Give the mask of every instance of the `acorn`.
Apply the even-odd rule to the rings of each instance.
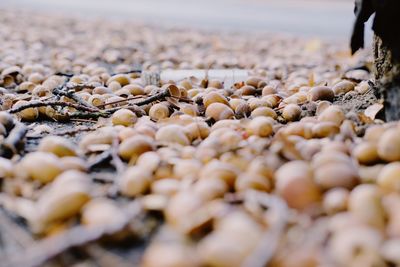
[[[244,118],[250,116],[251,112],[250,106],[245,102],[244,103],[240,103],[235,109],[235,112],[236,118]],[[258,115],[259,111],[258,111],[253,115],[254,117]],[[260,107],[258,108],[263,108],[261,107]]]
[[[185,126],[185,132],[188,138],[192,141],[198,139],[204,139],[208,137],[210,133],[210,128],[207,123],[203,122],[204,121],[200,121],[198,122],[194,122],[189,124]]]
[[[273,123],[271,118],[267,117],[256,117],[249,122],[246,128],[246,131],[251,135],[257,135],[261,137],[267,137],[272,135],[273,133]]]
[[[333,90],[330,88],[326,86],[318,86],[311,88],[311,90],[309,92],[309,100],[312,101],[325,100],[331,102],[333,101],[335,95]]]
[[[82,138],[79,144],[79,147],[85,152],[91,151],[92,147],[98,145],[111,145],[116,136],[116,133],[114,128],[110,127],[105,127],[100,129],[99,129],[86,135]]]
[[[327,108],[332,105],[331,102],[327,101],[319,101],[317,105],[316,114],[318,116]]]
[[[371,143],[367,142],[363,142],[359,144],[353,149],[353,156],[357,159],[360,164],[369,165],[378,162],[380,158],[379,157],[376,144]]]
[[[197,107],[195,105],[189,104],[181,104],[179,110],[185,114],[192,116],[197,116],[199,112]]]
[[[266,85],[262,90],[262,96],[272,95],[273,94],[277,93],[276,89],[273,87],[269,85]]]
[[[52,181],[56,177],[64,171],[63,167],[57,156],[51,153],[45,152],[33,152],[26,155],[21,161],[21,166],[25,170],[29,177],[42,183],[47,183]]]
[[[212,118],[216,121],[222,120],[225,119],[229,119],[233,118],[234,114],[234,113],[230,107],[221,103],[211,103],[207,108],[205,113],[206,117],[208,117]]]
[[[382,205],[381,200],[382,195],[377,186],[369,184],[361,184],[352,190],[349,197],[349,211],[353,213],[356,217],[360,219],[364,222],[370,225],[379,229],[383,229],[385,225],[385,217],[384,210]]]
[[[218,89],[223,89],[223,83],[221,81],[214,79],[210,79],[208,82],[208,87],[210,87]]]
[[[167,125],[160,128],[157,132],[155,137],[156,141],[160,142],[169,143],[174,143],[179,144],[185,146],[190,144],[190,142],[189,138],[185,135],[184,129],[185,128],[179,125],[178,125],[170,124],[172,125]]]
[[[35,72],[37,73],[33,73],[29,75],[28,80],[28,81],[33,83],[35,84],[39,84],[43,82],[45,78],[44,77],[42,74]]]
[[[86,174],[72,170],[73,171],[68,171],[57,177],[45,193],[41,195],[37,203],[37,210],[40,222],[46,224],[52,222],[69,218],[79,213],[84,204],[89,201],[91,197],[90,194],[91,190],[90,179]]]
[[[271,117],[272,119],[276,119],[277,117],[277,116],[276,112],[272,109],[268,107],[259,107],[255,109],[251,112],[251,115],[253,118],[259,116]]]
[[[378,145],[378,154],[380,158],[386,161],[390,162],[395,161],[399,161],[400,159],[400,130],[396,128],[392,128],[385,131],[379,140]]]
[[[238,211],[227,215],[222,220],[217,226],[218,228],[201,240],[198,246],[198,251],[204,266],[242,266],[246,261],[247,256],[256,248],[262,233],[262,228],[244,212]]]
[[[339,82],[332,87],[332,89],[335,94],[335,95],[339,95],[344,94],[355,89],[355,84],[347,80],[342,80],[344,81]]]
[[[239,98],[233,98],[229,100],[229,106],[234,110],[236,110],[240,104],[241,105],[246,104],[246,100]]]
[[[283,129],[282,130],[283,133],[288,136],[300,136],[306,139],[308,139],[312,138],[312,125],[308,123],[306,123],[299,121],[301,122],[294,122],[288,125]]]
[[[329,215],[330,215],[347,210],[349,195],[350,194],[348,190],[343,188],[333,188],[326,192],[323,197],[323,207],[325,212]]]
[[[157,103],[150,107],[149,114],[150,118],[156,121],[166,118],[167,118],[170,116],[170,112],[169,108],[166,103]]]
[[[334,123],[329,121],[325,122],[324,121],[316,124],[312,127],[312,134],[314,138],[320,138],[331,137],[336,135],[340,132],[340,128]]]
[[[384,133],[385,131],[385,127],[382,125],[372,125],[366,129],[364,136],[365,141],[366,141],[377,144],[378,142]]]
[[[119,145],[118,152],[119,156],[123,159],[127,161],[135,162],[140,155],[148,151],[152,151],[155,149],[154,142],[151,138],[143,135],[135,135],[131,137],[130,137],[125,140]]]
[[[113,114],[111,118],[113,126],[114,125],[122,125],[128,127],[134,125],[137,120],[137,118],[136,114],[132,111],[128,109],[120,109]]]
[[[94,94],[90,96],[88,100],[88,103],[96,107],[102,105],[104,105],[106,100],[105,97],[99,94]]]
[[[203,200],[211,200],[223,197],[223,195],[229,191],[228,185],[227,184],[224,180],[217,178],[213,178],[209,179],[200,179],[194,184],[193,188],[194,192],[195,192],[201,196]]]
[[[91,226],[110,226],[112,227],[124,225],[128,219],[124,212],[111,200],[106,198],[96,198],[91,200],[83,206],[82,211],[82,215],[81,220],[84,225]]]
[[[72,156],[66,156],[59,159],[65,171],[68,170],[75,170],[79,171],[84,172],[88,171],[88,165],[85,160],[82,159],[78,157]]]
[[[340,163],[330,162],[321,166],[318,166],[314,173],[314,177],[315,183],[319,185],[323,189],[325,190],[339,187],[348,188],[350,189],[356,185],[358,181],[358,176],[357,169],[349,163]]]
[[[190,219],[192,214],[202,206],[204,202],[200,195],[194,192],[193,190],[188,189],[184,190],[178,192],[172,196],[165,210],[164,214],[167,222],[179,231],[183,233],[187,232],[190,225]]]
[[[340,126],[345,119],[345,115],[341,108],[339,106],[333,105],[328,107],[318,116],[318,120],[321,121],[326,122],[330,122],[334,123],[338,126]]]
[[[330,256],[338,266],[386,266],[379,254],[379,249],[383,239],[380,232],[373,228],[362,225],[358,227],[350,227],[334,232],[328,244],[328,251]]]
[[[134,166],[128,168],[119,179],[118,184],[120,192],[124,195],[129,197],[133,197],[144,194],[149,190],[151,181],[152,181],[152,176],[151,172],[147,169],[143,168],[139,166]]]
[[[225,105],[229,105],[229,103],[225,97],[220,94],[216,92],[211,92],[207,94],[203,97],[203,103],[206,108],[212,104],[215,103],[221,103]]]
[[[173,172],[175,177],[181,179],[187,176],[195,175],[201,171],[202,166],[201,162],[195,159],[181,159],[176,162],[173,168]]]
[[[285,164],[278,169],[275,175],[276,186],[276,190],[279,195],[287,202],[288,206],[295,209],[302,210],[308,208],[313,205],[319,202],[321,195],[319,190],[316,184],[314,183],[312,171],[308,163],[303,161],[292,161]]]
[[[285,106],[282,112],[282,117],[287,121],[296,121],[300,119],[301,113],[301,107],[296,104],[287,104],[289,105]]]
[[[75,144],[74,144],[69,140],[65,138],[58,136],[47,136],[41,140],[37,150],[39,151],[52,153],[59,157],[74,156],[76,156],[76,150]]]
[[[128,76],[124,74],[117,74],[109,78],[106,84],[108,85],[106,86],[111,86],[109,85],[113,82],[117,82],[121,85],[119,86],[124,86],[130,83],[130,80]]]
[[[377,185],[385,192],[400,192],[400,163],[398,162],[394,162],[389,164],[388,164],[381,169],[377,178]]]
[[[34,121],[38,118],[39,114],[39,113],[37,108],[27,108],[17,113],[17,114],[22,120],[29,121]],[[13,106],[13,108],[16,108],[29,104],[28,101],[22,100],[18,100]]]
[[[178,192],[181,186],[181,182],[178,180],[170,178],[166,178],[154,181],[151,185],[151,191],[153,194],[169,196],[172,196]]]
[[[268,192],[270,191],[272,187],[271,182],[270,180],[259,174],[253,173],[243,173],[238,176],[235,182],[235,188],[236,192],[245,192],[250,189]]]

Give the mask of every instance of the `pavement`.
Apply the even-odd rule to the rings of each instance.
[[[8,8],[25,9],[55,13],[63,13],[89,17],[104,17],[116,19],[127,19],[143,21],[150,24],[173,26],[181,26],[215,30],[229,30],[253,32],[261,31],[285,33],[309,37],[315,37],[348,40],[354,18],[352,0],[0,0],[0,8]]]

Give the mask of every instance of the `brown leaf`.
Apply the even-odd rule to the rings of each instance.
[[[372,120],[374,120],[377,114],[382,110],[384,104],[376,103],[367,108],[364,112],[365,115]]]

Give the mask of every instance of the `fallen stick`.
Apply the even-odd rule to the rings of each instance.
[[[138,200],[129,204],[124,209],[127,218],[124,222],[120,222],[112,225],[96,226],[91,227],[79,225],[57,235],[51,236],[40,241],[35,244],[25,248],[23,251],[18,251],[6,261],[2,262],[2,267],[9,267],[18,266],[31,267],[42,266],[45,262],[50,260],[67,250],[73,247],[77,247],[85,245],[95,241],[106,235],[111,235],[120,231],[131,221],[141,213],[142,208]]]
[[[268,208],[267,215],[270,214],[268,221],[269,227],[260,239],[259,243],[251,254],[249,255],[241,266],[244,267],[259,267],[268,266],[268,264],[271,260],[278,246],[284,231],[286,227],[289,216],[288,208],[285,202],[279,198],[262,192],[254,191],[249,191],[246,196],[247,200],[258,204],[265,208]]]
[[[17,122],[10,132],[6,139],[4,141],[0,146],[0,156],[3,157],[10,158],[14,155],[18,153],[18,146],[20,143],[24,138],[28,131],[27,127],[23,124],[19,122]]]
[[[93,107],[89,107],[82,105],[74,103],[69,102],[55,101],[42,102],[40,101],[32,101],[24,105],[8,110],[9,113],[14,114],[12,113],[17,113],[29,108],[35,108],[39,107],[48,106],[55,107],[53,106],[67,107],[71,107],[76,109],[79,110],[90,112],[97,112],[100,110],[98,109]]]

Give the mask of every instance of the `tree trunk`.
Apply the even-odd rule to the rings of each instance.
[[[375,70],[375,79],[376,85],[379,91],[379,95],[383,98],[384,102],[385,110],[385,117],[386,121],[400,120],[400,58],[395,58],[389,48],[383,44],[381,39],[377,36],[374,36],[374,48]]]

